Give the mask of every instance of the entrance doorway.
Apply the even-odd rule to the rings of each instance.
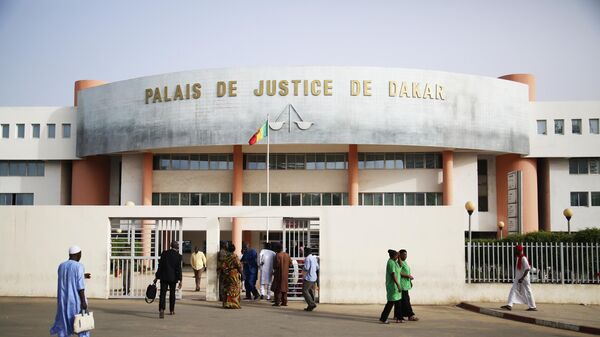
[[[171,241],[179,241],[179,253],[182,253],[182,218],[110,218],[109,276],[108,274],[109,298],[144,298],[147,287],[154,279],[160,257],[163,250],[169,249]],[[177,298],[181,298],[181,291],[177,290],[176,294]],[[156,284],[160,289],[160,283]]]

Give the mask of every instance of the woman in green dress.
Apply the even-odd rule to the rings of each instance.
[[[240,277],[242,270],[241,264],[235,253],[235,246],[231,243],[229,243],[227,249],[228,252],[225,257],[222,263],[221,270],[223,277],[224,289],[223,308],[230,309],[241,309],[240,300],[241,302],[241,277]]]
[[[386,285],[387,301],[380,318],[380,322],[384,324],[389,324],[388,317],[393,306],[394,308],[394,313],[396,318],[396,323],[403,323],[402,317],[400,299],[401,301],[401,287],[399,282],[400,276],[400,267],[397,261],[398,253],[396,250],[388,249],[389,259],[386,268]]]

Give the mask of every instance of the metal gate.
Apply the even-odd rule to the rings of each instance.
[[[293,300],[299,300],[303,299],[302,291],[303,285],[303,281],[301,274],[304,264],[304,247],[311,247],[313,256],[314,254],[319,261],[320,234],[319,229],[319,218],[283,218],[283,248],[290,256],[294,262],[289,271],[288,288],[288,299]],[[314,295],[318,299],[318,290]]]
[[[109,292],[109,298],[144,298],[147,287],[154,279],[161,253],[165,250],[170,248],[170,241],[179,241],[179,253],[182,253],[182,227],[180,218],[110,218],[110,253],[109,264],[110,272],[108,276]],[[176,294],[177,298],[181,298],[181,292],[178,288]],[[156,285],[160,288],[160,282]]]

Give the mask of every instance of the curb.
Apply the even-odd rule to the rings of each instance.
[[[534,324],[542,326],[566,330],[597,335],[600,335],[600,328],[553,321],[523,316],[506,312],[504,312],[487,308],[483,308],[466,302],[461,302],[457,307],[474,312],[496,317],[520,322],[525,323]]]

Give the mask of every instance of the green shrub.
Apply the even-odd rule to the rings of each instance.
[[[600,242],[600,228],[587,228],[587,229],[576,232],[570,234],[562,232],[554,232],[542,231],[525,234],[511,234],[505,237],[501,240],[497,239],[481,239],[473,240],[473,242],[487,243],[502,242],[508,243],[537,242],[560,242],[567,243],[571,242],[584,243]],[[465,240],[466,243],[469,240]]]

